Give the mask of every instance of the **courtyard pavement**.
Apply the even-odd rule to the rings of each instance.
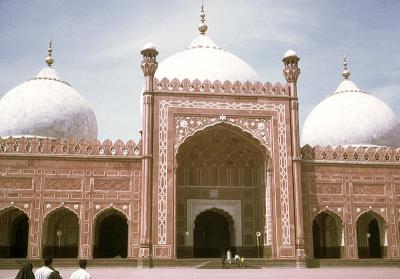
[[[92,275],[92,279],[97,279],[130,278],[134,279],[138,278],[143,279],[208,279],[220,278],[237,279],[268,279],[272,278],[283,279],[299,278],[316,279],[348,279],[396,279],[400,278],[400,269],[393,267],[344,267],[322,268],[312,268],[307,269],[303,268],[286,268],[276,267],[260,269],[206,269],[184,268],[164,268],[142,269],[126,267],[98,267],[92,268],[88,267],[87,271]],[[19,270],[0,270],[0,279],[9,279],[14,278]],[[76,268],[58,268],[64,279],[69,279],[71,274]]]

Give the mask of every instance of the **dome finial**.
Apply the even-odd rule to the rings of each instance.
[[[200,34],[204,35],[206,32],[208,28],[208,27],[205,23],[205,18],[204,5],[203,0],[202,0],[201,7],[200,19],[201,23],[199,24],[199,28]]]
[[[48,56],[46,58],[46,63],[47,63],[50,68],[51,66],[54,62],[54,58],[52,56],[52,40],[51,38],[49,45],[48,52]]]
[[[348,79],[350,75],[350,71],[348,71],[348,67],[347,67],[348,65],[346,55],[344,55],[344,59],[343,63],[344,69],[342,73],[343,77],[346,79]]]

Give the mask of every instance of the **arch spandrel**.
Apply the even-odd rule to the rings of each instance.
[[[312,219],[312,220],[316,220],[314,219],[320,215],[320,214],[325,213],[332,216],[334,218],[338,220],[343,227],[344,224],[343,217],[336,212],[328,208],[328,209],[325,208],[321,210],[314,213],[313,212]]]
[[[51,214],[56,213],[56,212],[61,210],[64,209],[72,213],[77,217],[78,222],[79,224],[81,220],[79,215],[75,210],[70,208],[67,206],[63,205],[59,205],[58,207],[51,209],[46,212],[43,217],[43,222],[45,222],[47,220],[48,216],[51,216]]]
[[[27,208],[21,207],[17,205],[13,204],[12,205],[8,205],[3,207],[0,207],[0,215],[4,214],[2,213],[6,213],[10,210],[14,210],[12,209],[18,210],[27,215],[29,221],[30,223],[31,219],[29,207]]]
[[[383,214],[373,209],[367,209],[363,211],[361,211],[359,212],[356,217],[355,223],[357,223],[360,218],[366,214],[370,213],[371,214],[376,217],[377,217],[378,221],[383,221],[384,225],[387,226],[388,224],[388,223],[385,216],[381,215]]]
[[[102,213],[107,213],[107,211],[113,211],[113,210],[117,211],[118,214],[120,214],[125,217],[127,222],[130,220],[128,215],[124,211],[113,205],[114,206],[109,206],[102,209],[95,213],[93,217],[93,222],[96,223],[98,218],[102,215],[104,214]]]
[[[174,153],[176,155],[181,144],[183,144],[187,139],[201,131],[203,131],[211,127],[218,125],[224,125],[232,129],[236,128],[241,132],[248,135],[257,141],[266,148],[267,152],[270,153],[272,149],[271,136],[271,117],[261,118],[239,117],[226,116],[222,114],[219,116],[195,116],[179,115],[175,116],[175,130]]]

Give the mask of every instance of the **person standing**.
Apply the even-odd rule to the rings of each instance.
[[[80,261],[79,259],[79,264],[80,268],[72,273],[70,279],[91,279],[91,275],[85,270],[87,266],[87,260],[81,259]]]
[[[24,263],[20,270],[15,278],[16,279],[35,279],[35,276],[32,270],[33,268],[32,264],[30,263]]]
[[[228,249],[226,257],[226,261],[230,264],[232,263],[232,254],[230,250],[231,249]]]
[[[45,257],[44,260],[44,266],[43,266],[36,270],[35,274],[35,278],[38,279],[47,279],[49,278],[51,273],[53,273],[54,269],[53,271],[52,263],[53,259],[50,257]]]

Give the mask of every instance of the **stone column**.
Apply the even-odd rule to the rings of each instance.
[[[141,52],[143,59],[141,63],[141,67],[144,75],[143,110],[142,145],[142,154],[143,158],[142,163],[142,174],[141,209],[140,244],[139,257],[144,258],[152,258],[151,248],[152,244],[151,237],[151,224],[152,202],[152,161],[153,157],[152,153],[153,143],[153,108],[154,104],[153,89],[153,85],[154,75],[158,66],[156,59],[158,52],[153,44],[147,43],[143,48]]]
[[[300,260],[305,258],[304,243],[304,239],[302,211],[302,201],[301,178],[300,144],[299,133],[299,117],[298,110],[297,87],[297,81],[300,74],[300,70],[298,66],[299,58],[293,50],[288,50],[282,60],[285,66],[283,73],[288,83],[290,100],[289,104],[290,114],[290,134],[291,138],[292,162],[292,174],[294,198],[295,222],[295,236],[296,258]]]

